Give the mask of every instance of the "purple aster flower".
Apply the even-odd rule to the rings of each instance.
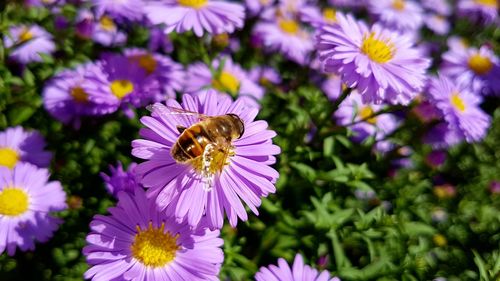
[[[495,180],[490,182],[489,189],[492,194],[500,194],[500,181],[495,181]]]
[[[421,54],[416,48],[412,47],[413,43],[406,35],[398,34],[382,28],[377,23],[369,29],[364,22],[356,21],[351,15],[345,16],[337,11],[338,26],[323,26],[319,35],[317,47],[326,72],[339,74],[346,85],[351,88],[356,87],[361,94],[365,103],[379,103],[384,102],[407,104],[425,85],[425,73],[430,63],[429,59],[423,58]]]
[[[259,271],[255,275],[255,280],[258,281],[339,281],[341,280],[337,277],[330,278],[330,273],[326,270],[319,272],[315,269],[308,265],[305,265],[302,257],[299,253],[295,257],[292,267],[282,258],[278,259],[278,266],[272,265],[267,266],[269,267],[261,267]]]
[[[433,127],[425,134],[423,138],[423,142],[430,145],[436,149],[441,149],[450,147],[460,143],[463,139],[457,129],[449,126],[446,122],[441,122]]]
[[[138,64],[123,55],[107,53],[102,56],[102,60],[100,61],[101,71],[90,72],[86,78],[89,82],[85,90],[88,94],[90,100],[108,106],[110,111],[115,110],[121,107],[130,118],[133,114],[130,110],[129,105],[136,107],[141,107],[151,102],[159,95],[160,87],[159,82],[153,79],[149,79],[146,70]]]
[[[206,30],[209,34],[233,33],[236,28],[242,28],[244,24],[245,13],[244,8],[241,4],[224,1],[210,0],[164,0],[160,2],[151,2],[145,7],[145,11],[148,18],[153,24],[165,24],[165,32],[169,33],[173,31],[179,33],[183,33],[192,30],[200,38]]]
[[[77,67],[75,70],[65,70],[59,73],[48,82],[44,88],[43,94],[44,107],[52,116],[66,124],[73,123],[77,129],[80,125],[80,116],[102,115],[110,113],[115,110],[107,105],[102,105],[89,99],[89,96],[85,89],[90,81],[84,77],[92,74],[91,73],[100,71],[99,66],[92,63],[88,63]]]
[[[257,66],[253,68],[252,68],[248,74],[248,77],[253,81],[263,86],[276,85],[280,84],[282,81],[281,77],[278,71],[271,67],[265,66]]]
[[[245,0],[245,5],[247,9],[249,17],[250,16],[255,16],[259,15],[262,11],[270,7],[274,4],[275,0]]]
[[[15,167],[20,162],[27,162],[42,168],[48,167],[50,163],[52,156],[50,152],[43,150],[46,144],[44,139],[41,134],[36,131],[25,131],[21,126],[7,128],[5,131],[0,132],[0,167],[4,166],[11,169]]]
[[[321,86],[321,90],[325,93],[329,100],[333,101],[338,99],[338,98],[342,92],[345,86],[342,83],[341,77],[335,74],[330,74],[326,76],[326,77],[322,82],[320,88]]]
[[[449,33],[450,29],[450,24],[447,18],[441,15],[435,14],[427,14],[425,17],[424,21],[426,26],[435,33],[439,35],[445,35]]]
[[[277,18],[272,21],[263,21],[256,24],[253,31],[254,36],[257,36],[261,38],[264,49],[269,52],[279,51],[281,53],[290,60],[302,65],[306,65],[309,61],[309,56],[314,48],[310,33],[300,25],[298,21],[292,18],[275,17]]]
[[[328,3],[333,6],[335,7],[348,8],[353,8],[357,9],[360,8],[364,8],[367,4],[367,0],[355,0],[357,1],[349,0],[328,0]]]
[[[49,173],[47,169],[40,169],[28,163],[20,163],[11,170],[4,167],[0,167],[0,255],[6,250],[9,256],[13,256],[18,246],[22,251],[33,250],[35,249],[34,241],[45,242],[53,235],[53,233],[58,227],[62,220],[52,216],[50,213],[65,210],[67,207],[65,202],[66,196],[59,182],[48,182],[49,177]]]
[[[440,72],[454,80],[460,87],[466,87],[471,88],[474,93],[483,94],[491,94],[500,95],[500,61],[490,48],[483,46],[478,49],[473,47],[469,48],[465,48],[456,43],[453,48],[442,55],[443,62],[440,68]]]
[[[93,31],[92,36],[92,40],[105,46],[120,46],[125,44],[127,39],[127,34],[119,30],[116,24],[113,19],[106,15],[103,16],[99,18],[99,21],[94,23]]]
[[[437,168],[441,166],[445,163],[447,157],[447,153],[446,151],[438,150],[434,150],[428,154],[427,155],[425,159],[425,163],[431,167],[433,168]]]
[[[155,27],[151,27],[150,30],[150,35],[149,39],[148,46],[149,51],[154,52],[156,52],[161,50],[166,53],[169,53],[173,51],[173,44],[169,37],[168,36],[162,29]]]
[[[173,214],[177,219],[187,220],[190,225],[196,226],[205,214],[210,228],[222,228],[225,211],[232,227],[236,226],[239,217],[243,221],[249,219],[241,200],[257,215],[257,208],[261,203],[261,198],[275,192],[274,184],[279,175],[270,165],[275,163],[275,155],[280,153],[280,148],[272,144],[272,139],[277,133],[267,129],[266,121],[253,121],[258,112],[257,108],[248,108],[240,98],[234,102],[227,96],[220,96],[214,90],[209,90],[206,95],[193,97],[184,94],[182,106],[173,100],[166,101],[169,106],[211,116],[225,115],[229,113],[236,114],[244,124],[244,133],[239,137],[225,146],[215,143],[206,146],[203,153],[207,154],[208,163],[201,161],[205,158],[200,156],[186,162],[177,162],[170,153],[180,134],[177,126],[188,128],[198,122],[197,118],[168,114],[169,108],[157,103],[151,117],[142,117],[141,121],[147,128],[141,130],[140,134],[144,139],[134,140],[132,154],[139,158],[149,160],[138,165],[136,170],[142,177],[141,183],[148,189],[149,197],[155,197],[158,205],[168,214]],[[215,145],[222,148],[209,150]]]
[[[491,120],[489,116],[479,108],[480,98],[473,94],[466,88],[460,88],[456,83],[445,76],[442,75],[437,78],[432,78],[430,83],[429,92],[429,100],[436,105],[436,108],[440,110],[444,118],[450,129],[468,142],[475,142],[484,138],[490,125]]]
[[[115,168],[111,165],[109,166],[110,172],[110,176],[102,172],[100,173],[101,177],[105,182],[106,188],[108,192],[117,198],[120,191],[123,191],[133,193],[135,189],[140,187],[138,178],[135,172],[135,169],[137,165],[136,163],[131,163],[126,171],[124,170],[121,162],[118,162]]]
[[[383,107],[379,105],[375,105],[363,104],[361,97],[357,91],[353,91],[339,106],[338,110],[336,111],[334,115],[339,125],[346,126],[348,125],[351,130],[355,133],[354,140],[358,142],[361,142],[370,136],[374,136],[376,140],[380,140],[395,129],[397,125],[395,117],[391,114],[382,114],[377,116],[373,116],[374,114],[383,109]]]
[[[75,22],[75,29],[76,35],[80,37],[81,38],[88,39],[92,37],[94,30],[94,16],[92,12],[90,10],[86,9],[80,9],[76,17]]]
[[[188,67],[186,81],[190,81],[186,85],[185,90],[187,93],[195,95],[205,94],[207,88],[212,88],[216,90],[220,93],[225,93],[241,97],[249,107],[259,107],[258,101],[264,96],[264,89],[253,81],[250,78],[247,72],[241,68],[238,64],[234,63],[230,57],[226,56],[212,61],[212,69],[218,70],[221,62],[223,62],[223,67],[219,73],[213,73],[207,65],[203,63],[194,63]]]
[[[440,15],[447,16],[451,14],[452,10],[450,4],[447,0],[422,0],[420,1],[423,7],[432,11]]]
[[[369,11],[378,18],[378,19],[383,25],[397,30],[403,32],[417,30],[423,25],[423,9],[417,2],[406,0],[369,0]]]
[[[180,224],[172,218],[158,212],[157,207],[154,200],[148,199],[142,189],[136,189],[134,194],[123,192],[118,194],[119,200],[117,206],[109,209],[110,216],[96,215],[90,225],[91,231],[86,238],[88,245],[82,250],[91,268],[85,272],[84,277],[96,281],[103,280],[135,280],[139,281],[152,280],[218,280],[217,276],[224,258],[223,252],[220,248],[223,244],[223,240],[219,238],[219,230],[211,231],[201,226],[193,230],[188,224]]]
[[[25,25],[19,25],[17,26],[11,26],[9,29],[8,34],[3,37],[4,43],[6,48],[12,48],[9,57],[23,64],[34,62],[42,62],[42,57],[38,54],[50,54],[54,52],[56,47],[52,39],[52,35],[40,26],[36,25],[27,26]]]
[[[491,24],[497,22],[498,14],[498,4],[497,0],[459,0],[458,5],[458,12],[457,12],[459,16],[465,16],[471,19],[472,21],[482,23],[486,25]]]
[[[107,15],[117,20],[140,21],[143,16],[143,8],[145,3],[141,0],[122,0],[118,1],[114,0],[92,0],[91,2],[95,9],[97,17],[101,17]]]
[[[158,53],[151,53],[146,50],[135,48],[124,50],[124,55],[132,62],[138,64],[147,74],[147,79],[157,81],[157,83],[150,82],[146,82],[144,87],[153,86],[152,92],[156,93],[156,95],[152,101],[163,101],[170,96],[170,98],[175,97],[176,91],[181,91],[185,82],[185,73],[182,65],[165,56]],[[161,88],[161,92],[157,90],[158,82]]]

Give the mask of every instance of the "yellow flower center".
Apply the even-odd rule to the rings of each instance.
[[[142,68],[149,74],[153,73],[156,69],[158,64],[157,62],[151,54],[142,54],[144,55],[133,56],[129,59],[139,64],[140,67]]]
[[[365,106],[359,110],[359,115],[362,120],[367,120],[365,121],[371,124],[375,124],[376,122],[376,117],[371,117],[369,116],[373,116],[374,112],[370,106]]]
[[[155,267],[162,267],[174,260],[177,250],[180,248],[177,244],[178,235],[172,235],[169,231],[165,232],[165,225],[163,222],[160,228],[154,227],[151,221],[148,228],[143,230],[138,226],[136,227],[137,233],[131,246],[132,256],[146,266]]]
[[[280,29],[286,33],[292,34],[296,34],[299,30],[299,25],[295,20],[285,19],[280,19],[278,23]]]
[[[329,23],[335,23],[337,21],[336,18],[336,10],[332,8],[325,8],[323,11],[323,16],[325,21]]]
[[[406,4],[404,0],[394,0],[392,4],[393,9],[400,11],[404,10]]]
[[[111,91],[118,99],[122,99],[127,95],[131,93],[134,89],[134,86],[131,81],[127,80],[115,80],[111,83],[110,87]]]
[[[361,49],[362,53],[366,55],[373,61],[380,63],[385,63],[391,60],[394,56],[394,45],[388,40],[381,40],[375,38],[375,33],[371,32],[369,36],[365,35],[362,44]]]
[[[492,8],[496,8],[498,5],[497,0],[475,0],[475,3],[485,6],[492,7]]]
[[[0,166],[4,166],[10,169],[11,169],[16,165],[20,158],[18,154],[15,150],[6,147],[2,148],[0,146]]]
[[[232,93],[233,94],[238,92],[240,85],[240,81],[235,76],[230,73],[226,71],[223,71],[219,76],[218,78],[212,80],[212,87],[220,91]]]
[[[28,210],[29,205],[29,201],[28,194],[23,190],[19,188],[13,188],[9,187],[4,189],[0,192],[0,215],[11,216],[16,216],[20,215],[24,213]]]
[[[74,87],[73,89],[72,87],[70,94],[76,102],[80,103],[84,103],[88,102],[88,96],[85,92],[81,87]]]
[[[107,16],[102,16],[99,22],[101,27],[102,28],[107,31],[112,31],[116,30],[116,26],[111,18]]]
[[[190,163],[197,172],[203,176],[211,176],[216,174],[222,172],[223,168],[230,163],[230,158],[235,155],[234,147],[231,146],[227,147],[213,147],[209,152],[205,158],[208,163],[204,163],[204,157],[198,157],[191,160]]]
[[[468,61],[468,65],[476,74],[481,75],[487,74],[491,69],[492,69],[493,65],[491,61],[488,57],[481,56],[480,54],[475,54],[470,57]]]
[[[458,111],[463,112],[464,112],[466,108],[465,104],[463,100],[458,92],[452,94],[450,99],[451,103]]]
[[[21,42],[25,42],[33,38],[34,35],[33,34],[28,28],[23,28],[23,30],[21,34],[19,36],[19,41]]]
[[[188,7],[194,8],[197,9],[204,7],[207,3],[208,0],[178,0],[178,3],[183,6]]]

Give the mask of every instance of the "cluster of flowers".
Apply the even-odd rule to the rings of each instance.
[[[127,48],[121,53],[104,53],[99,60],[60,72],[43,89],[44,107],[61,122],[81,126],[81,117],[110,114],[121,108],[130,117],[134,108],[153,104],[151,116],[142,117],[141,139],[132,141],[132,155],[147,161],[131,165],[126,172],[120,164],[109,175],[103,174],[108,190],[119,200],[108,216],[97,215],[90,224],[91,229],[84,252],[91,267],[84,276],[96,280],[216,280],[224,257],[219,233],[226,215],[231,226],[248,219],[244,204],[256,215],[262,199],[275,191],[275,183],[279,175],[272,167],[281,149],[271,142],[276,133],[262,120],[255,121],[265,85],[283,83],[280,75],[269,66],[259,66],[247,71],[231,60],[231,52],[238,47],[238,41],[211,63],[195,62],[185,68],[165,54],[171,52],[173,47],[166,34],[192,32],[198,37],[225,35],[243,27],[246,14],[256,22],[251,31],[251,46],[280,54],[303,67],[311,67],[314,78],[339,110],[333,114],[339,125],[348,127],[355,132],[354,139],[359,142],[373,136],[378,142],[378,149],[386,150],[390,143],[384,142],[387,135],[397,128],[399,121],[395,115],[383,112],[391,105],[418,103],[415,112],[425,121],[438,123],[427,133],[426,142],[438,147],[453,145],[460,141],[474,142],[484,138],[491,119],[478,107],[484,96],[499,95],[500,62],[487,45],[475,48],[453,39],[449,39],[449,50],[442,54],[437,76],[426,74],[433,62],[428,58],[434,48],[420,41],[420,30],[424,24],[436,34],[446,34],[449,28],[446,18],[452,14],[452,9],[445,0],[416,2],[402,0],[330,1],[333,7],[349,7],[356,11],[366,8],[374,24],[368,24],[352,15],[338,12],[331,7],[320,9],[316,3],[300,0],[265,1],[247,0],[245,5],[213,0],[168,0],[156,1],[134,0],[84,0],[74,22],[77,35],[106,46],[122,46],[127,40],[126,26],[140,24],[151,30],[148,49]],[[18,177],[16,171],[29,168],[16,162],[24,156],[9,148],[3,150],[0,142],[1,159],[7,159],[1,180],[14,178],[1,186],[0,202],[15,202],[0,205],[0,219],[13,217],[10,227],[0,229],[0,244],[4,241],[10,255],[18,244],[24,250],[34,245],[21,242],[21,232],[42,241],[49,235],[34,236],[31,224],[18,221],[39,195],[21,187],[31,185],[30,177]],[[170,154],[182,133],[201,120],[199,116],[217,116],[235,113],[243,124],[244,131],[226,147],[209,151],[208,163],[197,161],[180,163]],[[41,53],[52,54],[56,47],[51,35],[37,25],[12,26],[4,41],[11,58],[23,64],[43,60]],[[329,272],[320,273],[305,264],[298,254],[291,269],[281,258],[276,266],[261,269],[254,277],[258,280],[329,280]],[[489,25],[497,20],[496,1],[459,0],[456,15],[465,15],[474,21]],[[49,206],[35,204],[29,222],[50,224],[51,232],[59,222],[46,213],[64,209],[64,197],[60,186],[48,183],[63,199]],[[33,1],[29,5],[49,5],[56,15],[65,1]],[[185,92],[179,105],[173,98],[177,92]],[[183,116],[171,108],[191,113]],[[65,28],[64,19],[58,28]]]
[[[46,242],[63,221],[51,213],[66,210],[66,195],[59,181],[49,181],[50,174],[47,168],[51,160],[52,154],[44,150],[45,142],[42,136],[37,131],[26,131],[21,127],[13,127],[0,132],[0,255],[5,251],[10,255],[14,255],[18,246],[22,251],[35,250],[35,241]]]

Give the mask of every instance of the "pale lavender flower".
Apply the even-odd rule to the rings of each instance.
[[[107,191],[112,195],[117,198],[120,191],[125,191],[133,194],[136,188],[142,188],[139,183],[138,177],[135,171],[137,164],[133,163],[130,164],[127,170],[124,170],[121,162],[118,162],[116,167],[109,165],[110,175],[108,175],[102,172],[99,174],[105,183]]]
[[[45,54],[49,55],[55,51],[56,47],[52,39],[52,35],[38,25],[18,25],[9,27],[8,33],[3,37],[4,43],[6,48],[11,48],[9,57],[23,64],[34,62],[41,62],[42,58],[39,54]]]
[[[207,158],[211,159],[208,164],[201,163],[201,156],[184,163],[178,162],[171,156],[171,150],[180,135],[177,126],[189,127],[198,122],[198,118],[172,114],[167,114],[170,109],[158,103],[153,111],[152,116],[142,117],[141,121],[146,127],[139,132],[144,139],[134,140],[132,154],[136,157],[148,160],[137,166],[136,170],[142,177],[141,183],[148,189],[149,197],[154,197],[159,207],[167,213],[173,215],[180,220],[186,220],[192,226],[197,226],[204,215],[210,228],[222,228],[225,212],[231,225],[236,226],[238,218],[245,222],[248,218],[242,199],[254,214],[258,214],[257,208],[261,203],[261,198],[276,191],[274,184],[279,175],[270,165],[274,164],[276,159],[273,155],[280,154],[280,148],[272,144],[272,139],[277,133],[268,129],[266,121],[253,121],[258,112],[257,108],[248,108],[240,98],[234,102],[227,96],[221,96],[211,89],[203,96],[184,95],[182,106],[173,100],[166,101],[168,106],[212,116],[222,115],[230,113],[238,115],[244,123],[244,134],[231,142],[230,146],[208,152]],[[201,169],[205,164],[209,169]]]
[[[165,0],[158,2],[149,2],[145,8],[145,12],[149,20],[155,25],[164,24],[166,33],[174,32],[183,33],[192,30],[196,36],[200,37],[206,32],[210,34],[233,33],[236,28],[242,28],[244,24],[245,13],[244,8],[241,4],[227,1],[209,0]]]
[[[127,35],[123,31],[119,30],[116,24],[112,18],[104,14],[98,21],[94,23],[92,35],[92,40],[105,46],[120,46],[125,44],[127,39]]]
[[[100,18],[105,15],[109,16],[114,19],[118,20],[139,21],[143,18],[143,8],[145,4],[142,0],[118,0],[120,1],[112,0],[90,0],[96,12],[96,16]]]
[[[173,44],[169,37],[168,36],[161,28],[155,27],[151,27],[150,30],[150,34],[148,43],[148,47],[149,51],[154,52],[160,51],[161,50],[166,53],[169,53],[173,51]]]
[[[0,167],[14,168],[18,163],[23,162],[30,163],[42,168],[49,167],[52,156],[52,153],[44,150],[46,143],[42,135],[36,131],[26,131],[21,126],[7,128],[5,131],[0,131]]]
[[[449,33],[450,29],[450,24],[447,18],[441,15],[435,14],[426,14],[424,20],[426,27],[433,31],[435,33],[439,35],[445,35]]]
[[[452,10],[450,3],[446,0],[421,0],[420,2],[423,7],[436,13],[443,16],[448,16],[451,14]]]
[[[384,102],[408,104],[415,95],[424,88],[426,77],[425,73],[431,61],[424,57],[417,49],[413,47],[413,43],[406,35],[398,34],[383,28],[376,24],[369,29],[364,22],[356,21],[351,15],[345,16],[337,11],[338,25],[333,26],[323,25],[317,39],[317,47],[326,72],[340,75],[344,83],[351,88],[356,87],[362,96],[364,103],[380,103]]]
[[[395,29],[401,32],[404,32],[417,30],[423,25],[423,8],[416,2],[408,0],[369,0],[369,12],[375,15],[380,22],[387,27]]]
[[[39,242],[47,242],[62,222],[62,220],[53,216],[52,213],[62,211],[66,209],[66,195],[60,183],[55,181],[49,182],[49,173],[47,169],[40,169],[28,163],[19,163],[12,170],[4,167],[0,167],[0,255],[6,250],[8,255],[13,256],[18,246],[21,251],[35,250],[35,240]]]
[[[259,84],[263,86],[276,85],[280,84],[282,81],[282,79],[278,71],[271,67],[265,66],[256,66],[249,71],[248,76],[252,81]]]
[[[498,20],[498,4],[497,0],[459,0],[458,5],[457,3],[458,9],[457,14],[461,16],[465,16],[471,19],[472,21],[484,24],[486,25],[496,23]]]
[[[259,271],[255,275],[255,280],[258,281],[340,281],[339,277],[330,277],[330,273],[326,270],[319,272],[315,269],[310,266],[305,264],[301,255],[297,254],[291,267],[283,258],[278,259],[278,266],[272,265],[267,266],[269,267],[261,267]]]
[[[83,252],[90,267],[84,274],[84,278],[96,281],[123,280],[149,281],[154,280],[173,280],[177,281],[188,280],[197,281],[208,280],[213,281],[218,280],[217,276],[224,258],[222,248],[223,240],[219,238],[219,230],[211,231],[201,225],[195,229],[191,228],[188,224],[176,222],[175,218],[166,216],[158,211],[154,200],[147,198],[143,190],[138,188],[134,193],[122,192],[118,194],[118,206],[109,209],[110,215],[96,215],[90,224],[91,231],[86,238],[87,244],[84,248]]]

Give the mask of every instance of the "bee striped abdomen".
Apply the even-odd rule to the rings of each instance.
[[[184,162],[193,159],[202,155],[204,151],[206,145],[212,141],[204,128],[203,128],[202,124],[195,124],[189,128],[183,131],[183,132],[179,137],[176,143],[172,149],[171,154],[176,161],[180,162]]]

